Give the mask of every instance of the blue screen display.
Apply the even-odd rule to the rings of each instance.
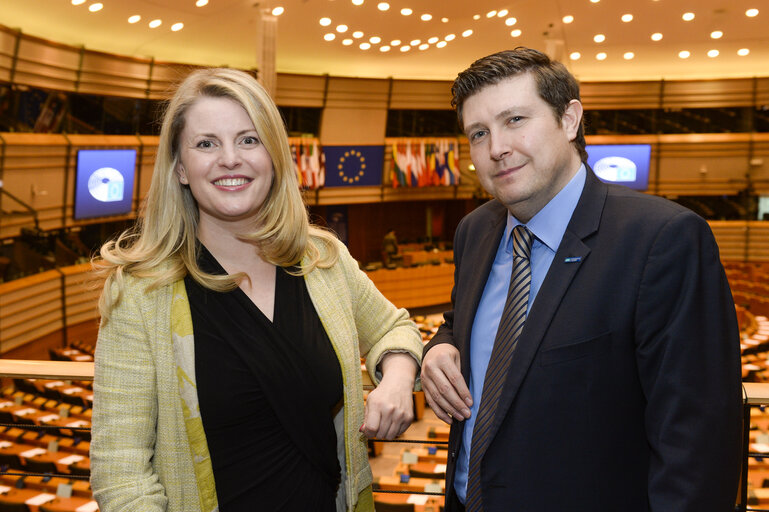
[[[651,148],[650,144],[612,144],[610,145],[587,145],[586,149],[588,153],[588,163],[599,179],[605,182],[620,184],[638,190],[644,190],[648,188]]]
[[[75,191],[74,218],[80,219],[118,215],[130,213],[132,209],[136,155],[136,149],[110,149],[106,150],[78,150]]]

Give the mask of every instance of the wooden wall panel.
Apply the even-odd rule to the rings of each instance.
[[[660,97],[661,85],[660,81],[641,81],[637,82],[584,82],[580,84],[581,101],[586,109],[655,109],[660,107]]]
[[[78,92],[92,94],[138,98],[146,98],[148,89],[151,66],[151,61],[145,60],[126,58],[92,51],[84,52]]]
[[[386,110],[388,105],[389,80],[379,79],[367,79],[333,77],[329,79],[326,103],[327,108],[339,109],[374,110]]]
[[[750,78],[744,79],[692,80],[664,81],[663,98],[663,108],[696,108],[749,106],[753,104],[754,81]]]
[[[390,101],[390,109],[422,109],[451,110],[451,81],[404,80],[393,80]]]
[[[758,133],[753,135],[751,151],[749,164],[750,174],[752,180],[753,190],[757,194],[769,195],[769,133]]]
[[[323,107],[325,103],[325,94],[328,76],[284,74],[279,73],[277,76],[277,91],[274,99],[277,104],[283,106],[308,107]]]
[[[77,82],[77,71],[79,66],[81,50],[74,47],[56,44],[40,39],[28,36],[23,36],[20,43],[16,68],[15,81],[36,87],[68,91],[75,91]]]
[[[14,64],[14,59],[13,59],[17,41],[20,36],[19,32],[0,25],[0,81],[10,82],[11,78],[11,71]]]

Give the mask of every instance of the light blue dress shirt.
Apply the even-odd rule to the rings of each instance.
[[[507,295],[512,271],[512,229],[521,223],[508,212],[505,233],[501,240],[474,319],[470,343],[470,376],[469,389],[473,398],[470,418],[466,420],[454,480],[454,486],[461,503],[465,502],[470,450],[474,424],[480,404],[485,376]],[[530,257],[532,277],[528,307],[529,312],[552,262],[584,187],[586,176],[584,163],[577,173],[559,193],[526,224],[534,236]]]

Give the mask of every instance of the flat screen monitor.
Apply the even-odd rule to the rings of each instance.
[[[133,195],[136,155],[136,149],[107,149],[103,150],[79,150],[77,157],[74,210],[74,219],[80,219],[120,215],[130,213],[133,205]]]
[[[650,166],[651,144],[607,144],[605,145],[587,145],[586,149],[588,153],[588,163],[599,179],[605,182],[624,185],[637,190],[646,190],[648,186],[649,170]]]

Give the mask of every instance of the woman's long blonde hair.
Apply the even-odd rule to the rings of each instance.
[[[278,266],[300,265],[299,274],[306,274],[316,267],[332,266],[338,255],[332,234],[310,224],[307,211],[302,199],[282,117],[269,95],[253,77],[241,71],[221,68],[195,70],[179,86],[167,106],[163,119],[152,180],[146,201],[135,225],[101,247],[100,257],[94,260],[95,271],[107,280],[99,304],[101,315],[106,320],[123,295],[125,274],[149,280],[149,289],[156,288],[181,279],[189,273],[196,281],[213,290],[224,291],[234,288],[242,275],[218,276],[203,272],[197,264],[196,237],[199,216],[197,204],[188,187],[180,184],[176,170],[179,162],[179,137],[184,127],[186,110],[200,97],[224,97],[234,100],[246,110],[262,143],[272,159],[274,176],[270,190],[254,221],[253,231],[242,237],[256,244],[265,260]]]

